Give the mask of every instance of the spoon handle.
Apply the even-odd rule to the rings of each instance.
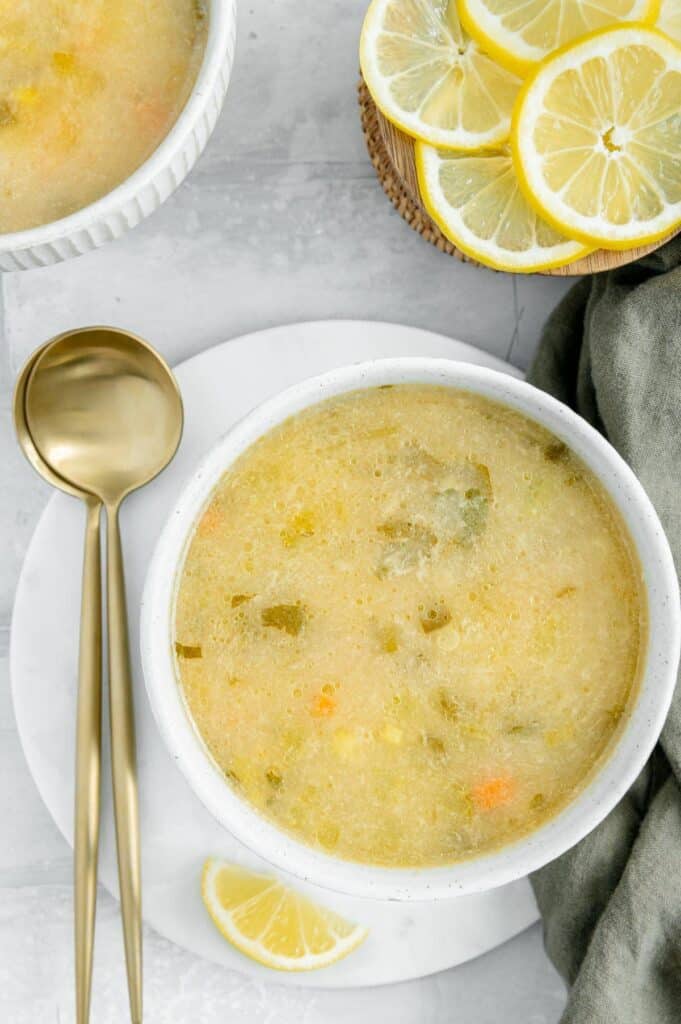
[[[111,751],[119,881],[131,1019],[134,1024],[142,1023],[142,969],[140,844],[133,693],[130,667],[124,575],[117,506],[107,506],[107,585]]]
[[[87,1024],[89,1019],[96,896],[100,809],[102,675],[101,670],[102,640],[100,525],[101,503],[96,499],[88,497],[83,567],[77,714],[75,814],[75,850],[74,873],[75,899],[75,955],[77,1024]]]

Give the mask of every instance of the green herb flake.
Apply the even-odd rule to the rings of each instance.
[[[554,463],[567,461],[570,455],[570,451],[567,445],[561,441],[557,440],[548,444],[544,449],[543,453],[546,461]]]
[[[186,645],[179,642],[175,642],[175,651],[178,657],[189,660],[202,658],[202,647],[199,645]]]
[[[444,756],[446,749],[444,741],[438,737],[430,735],[426,735],[424,738],[424,742],[428,750],[436,756]]]
[[[265,773],[265,777],[268,783],[275,789],[279,789],[283,781],[282,776],[278,770],[274,768],[268,768]]]
[[[451,722],[456,722],[459,718],[459,712],[460,710],[458,701],[445,689],[440,689],[437,694],[437,700],[436,705],[439,712],[445,719]]]
[[[262,624],[266,627],[275,628],[285,632],[289,635],[296,636],[300,633],[304,622],[304,612],[300,604],[289,605],[283,604],[269,607],[263,609],[261,615]]]
[[[3,100],[4,101],[0,101],[0,127],[8,127],[16,123],[16,118],[8,102]]]

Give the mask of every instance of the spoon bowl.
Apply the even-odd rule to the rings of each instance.
[[[182,432],[182,405],[176,383],[166,363],[143,340],[127,332],[111,328],[96,327],[67,332],[54,339],[36,354],[26,388],[26,420],[33,442],[51,468],[72,487],[97,496],[107,506],[116,505],[133,490],[152,480],[165,466],[176,452]]]

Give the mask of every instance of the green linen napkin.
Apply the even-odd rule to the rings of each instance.
[[[681,1024],[681,692],[679,688],[657,750],[630,792],[598,828],[565,855],[533,875],[532,882],[542,916],[547,952],[571,988],[562,1024]],[[581,280],[565,297],[548,321],[529,380],[571,406],[606,435],[639,477],[664,524],[678,569],[681,565],[681,236],[653,254],[628,267]]]

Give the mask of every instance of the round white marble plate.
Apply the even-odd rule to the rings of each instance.
[[[267,872],[269,866],[243,847],[217,824],[194,795],[170,758],[158,734],[144,691],[138,648],[138,610],[148,561],[162,523],[199,458],[234,422],[263,399],[301,379],[343,364],[370,358],[418,354],[470,361],[518,374],[511,366],[457,341],[410,327],[359,321],[324,321],[277,327],[227,342],[181,364],[175,369],[187,413],[185,431],[177,457],[161,477],[125,502],[122,515],[136,698],[142,841],[144,919],[165,937],[212,961],[281,983],[322,987],[351,987],[403,981],[454,966],[495,947],[530,925],[539,915],[526,879],[485,894],[423,904],[357,900],[293,882],[314,897],[371,929],[367,941],[347,959],[312,974],[276,974],[244,958],[219,936],[204,910],[199,893],[200,868],[207,855],[218,855]],[[43,513],[29,547],[16,596],[11,637],[11,680],[16,718],[27,761],[45,803],[68,842],[72,841],[75,706],[82,547],[84,513],[78,501],[55,493]],[[105,758],[99,879],[114,894],[118,893],[107,748]]]

